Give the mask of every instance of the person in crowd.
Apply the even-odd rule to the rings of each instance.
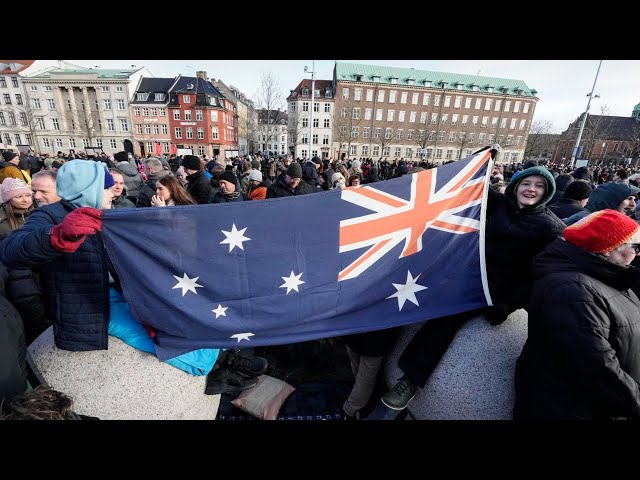
[[[351,167],[348,171],[348,175],[344,178],[349,178],[354,175],[358,175],[360,178],[360,184],[362,183],[364,179],[364,175],[362,170],[361,167],[361,162],[358,160],[353,160],[351,163]]]
[[[569,217],[574,214],[584,210],[592,191],[592,187],[590,183],[584,180],[574,180],[566,187],[563,198],[550,205],[549,208],[557,217],[561,219]]]
[[[554,177],[543,167],[531,167],[513,176],[503,195],[490,189],[486,213],[485,242],[486,271],[493,306],[482,309],[429,320],[422,327],[411,340],[399,358],[398,363],[403,375],[390,391],[384,394],[382,401],[387,407],[396,410],[403,410],[417,392],[418,387],[423,387],[447,350],[457,332],[467,320],[481,314],[493,325],[501,324],[512,311],[527,306],[531,285],[531,259],[563,232],[564,224],[550,211],[545,207],[555,192]]]
[[[182,186],[186,188],[188,184],[188,182],[186,178],[186,174],[185,170],[183,166],[179,166],[176,171],[176,174],[177,178]]]
[[[8,150],[4,150],[2,153],[3,160],[0,164],[0,183],[6,178],[14,178],[25,181],[30,186],[31,179],[29,173],[20,168],[20,156],[16,151]]]
[[[0,241],[8,235],[14,230],[21,227],[34,209],[32,192],[28,185],[23,181],[16,178],[6,177],[0,186],[0,196],[2,203],[0,207]]]
[[[342,173],[338,172],[337,172],[332,175],[331,179],[332,189],[342,189],[346,187],[346,181]]]
[[[225,203],[249,200],[249,198],[243,191],[238,188],[239,183],[237,177],[230,171],[226,171],[219,177],[219,191],[212,196],[210,203]],[[257,170],[251,170],[255,175],[259,174],[261,179],[261,173]]]
[[[120,169],[116,168],[110,168],[109,171],[113,177],[114,183],[113,187],[111,189],[114,195],[111,208],[135,208],[135,204],[125,196],[125,179]]]
[[[323,177],[322,187],[325,191],[333,188],[332,176],[335,172],[329,159],[323,159],[322,179]]]
[[[626,183],[629,184],[629,174],[627,170],[623,168],[617,170],[612,180],[614,182],[622,183]]]
[[[151,199],[151,206],[158,207],[180,205],[192,205],[197,204],[186,190],[180,183],[179,180],[172,175],[165,175],[156,182],[156,193]]]
[[[302,179],[312,187],[314,188],[319,186],[319,180],[318,169],[321,163],[320,157],[314,155],[311,159],[304,163],[302,167]]]
[[[562,219],[565,224],[569,226],[593,212],[605,209],[612,209],[628,215],[633,214],[636,204],[635,199],[640,191],[640,188],[625,183],[609,182],[598,186],[594,189],[590,195],[584,210],[578,212],[567,218]]]
[[[22,320],[17,310],[5,296],[5,286],[9,279],[9,275],[5,266],[0,262],[0,402],[3,403],[14,396],[19,394],[27,388],[27,366],[26,357],[27,351]]]
[[[50,324],[46,317],[37,278],[31,268],[9,268],[6,286],[6,295],[18,311],[24,322],[25,337],[27,346],[44,331]],[[0,242],[13,231],[22,227],[30,215],[34,211],[32,194],[27,184],[21,180],[7,177],[0,186],[0,197],[2,201],[0,208]]]
[[[569,174],[560,174],[555,178],[556,184],[556,192],[552,200],[548,203],[549,208],[561,199],[564,195],[564,193],[569,184],[570,184],[575,180],[573,176]]]
[[[136,205],[137,208],[144,207],[151,207],[151,199],[156,193],[156,183],[161,178],[171,175],[171,171],[167,171],[163,169],[162,164],[157,158],[150,158],[144,161],[144,171],[147,176],[147,180],[140,190]]]
[[[32,181],[31,188],[35,202],[38,207],[54,203],[60,201],[60,197],[57,193],[56,184],[56,177],[57,173],[51,170],[44,170],[39,172],[38,172],[33,176]]]
[[[299,163],[294,161],[288,166],[286,171],[282,173],[274,183],[267,188],[267,198],[274,198],[301,195],[311,193],[313,193],[310,185],[302,180],[302,169]]]
[[[198,204],[208,204],[211,191],[211,186],[210,181],[204,174],[199,157],[192,155],[185,155],[182,161],[182,165],[185,169],[186,176],[188,182],[187,189],[188,192]]]
[[[377,165],[373,164],[375,165],[371,165],[363,182],[361,183],[366,184],[374,183],[380,181],[380,179],[378,175],[378,169]]]
[[[629,265],[640,252],[640,226],[632,219],[615,210],[604,209],[592,213],[564,230],[564,238],[555,239],[533,262],[534,281],[528,311],[528,337],[516,365],[515,380],[516,396],[513,414],[514,419],[552,420],[579,419],[597,420],[610,419],[640,419],[640,301],[630,286],[640,279],[640,271]]]
[[[256,170],[252,170],[249,174],[249,178],[251,185],[248,196],[251,200],[259,200],[266,199],[267,191],[267,185],[263,181],[263,177],[262,173]]]
[[[359,187],[361,184],[361,179],[359,175],[355,174],[354,174],[349,177],[348,184],[349,187]]]
[[[134,198],[130,200],[135,204],[142,188],[144,184],[144,182],[138,171],[135,161],[131,162],[128,156],[127,152],[122,151],[114,154],[114,160],[116,164],[116,168],[121,172],[121,175],[124,180],[124,187],[126,190],[126,195]],[[110,171],[113,175],[113,171],[111,168]]]
[[[73,406],[73,399],[64,393],[47,386],[39,385],[33,389],[25,391],[2,403],[0,410],[0,420],[99,420],[99,418],[85,415],[78,414],[72,410]]]

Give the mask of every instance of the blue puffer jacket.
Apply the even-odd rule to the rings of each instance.
[[[73,351],[82,351],[106,349],[108,345],[109,301],[109,261],[100,235],[89,235],[75,253],[63,253],[58,251],[51,245],[49,232],[52,226],[59,224],[68,213],[76,208],[65,200],[35,209],[23,227],[14,231],[0,243],[0,261],[10,268],[33,267],[40,267],[41,281],[48,317],[54,322],[54,333],[56,346],[61,349]]]

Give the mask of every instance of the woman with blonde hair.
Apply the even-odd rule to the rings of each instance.
[[[10,233],[23,225],[34,208],[33,203],[33,194],[27,183],[18,179],[7,177],[0,186],[0,195],[2,202],[0,209],[0,240],[4,239]]]
[[[156,187],[156,193],[151,200],[151,206],[164,206],[187,205],[194,205],[196,203],[191,196],[180,183],[178,179],[170,174],[157,180]]]

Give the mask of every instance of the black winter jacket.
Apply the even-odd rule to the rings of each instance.
[[[15,230],[0,243],[0,260],[9,268],[31,268],[40,267],[40,279],[48,318],[53,321],[55,342],[57,347],[65,350],[80,351],[107,349],[108,341],[108,327],[110,311],[109,290],[109,269],[113,272],[100,235],[88,235],[75,253],[64,253],[57,250],[51,245],[49,232],[52,227],[60,223],[75,207],[66,201],[60,201],[36,209],[22,228]]]
[[[599,255],[586,251],[557,238],[534,261],[534,283],[528,310],[528,338],[516,366],[516,398],[513,419],[591,419],[640,418],[640,300],[628,287],[640,277],[639,270],[618,265]]]

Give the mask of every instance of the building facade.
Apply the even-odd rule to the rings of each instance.
[[[487,145],[498,143],[502,148],[497,161],[517,162],[522,160],[529,130],[538,100],[536,90],[530,89],[523,81],[519,80],[337,62],[334,71],[335,110],[333,126],[332,157],[337,158],[360,157],[409,159],[442,162],[462,158]]]
[[[638,113],[640,109],[637,105],[630,117],[599,115],[588,115],[581,138],[577,159],[588,160],[590,165],[613,165],[624,164],[636,167],[640,162],[640,117]],[[585,114],[583,113],[561,134],[551,160],[558,164],[568,164],[571,160],[579,130]]]
[[[110,69],[87,68],[68,64],[62,61],[58,67],[52,67],[23,78],[25,97],[20,107],[20,114],[28,129],[33,129],[32,138],[36,152],[51,153],[72,149],[92,154],[97,149],[111,154],[124,150],[134,154],[130,104],[130,98],[141,77],[151,75],[146,68],[135,68],[118,70]]]
[[[29,128],[25,107],[26,96],[22,79],[21,73],[33,64],[34,60],[0,60],[0,143],[4,143],[16,145],[28,145],[34,147],[35,128]]]
[[[141,77],[131,100],[131,113],[134,147],[134,153],[142,157],[172,153],[170,128],[168,110],[169,93],[177,78],[163,78]]]
[[[184,149],[191,149],[192,153],[196,155],[213,157],[217,155],[224,157],[230,157],[238,154],[238,135],[237,116],[235,104],[224,96],[222,92],[209,81],[203,78],[207,76],[203,71],[201,76],[193,77],[178,76],[169,93],[169,102],[168,106],[171,140],[177,150]]]
[[[288,115],[286,111],[260,109],[258,112],[258,150],[262,152],[269,152],[273,155],[285,155],[289,153],[287,147],[289,143],[288,138]]]
[[[334,95],[333,84],[331,80],[317,80],[313,81],[305,79],[294,89],[290,91],[290,95],[287,99],[288,105],[288,150],[296,158],[310,158],[317,155],[322,158],[329,158],[331,154],[331,147],[333,143],[334,101]],[[312,85],[315,90],[312,102]]]

